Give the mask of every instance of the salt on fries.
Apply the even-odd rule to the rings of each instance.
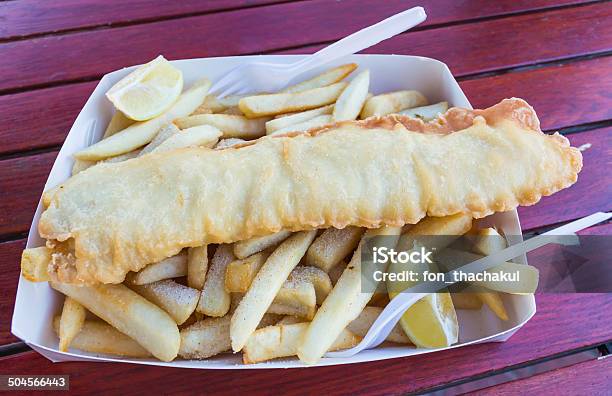
[[[86,316],[86,309],[79,303],[71,297],[66,297],[63,307],[59,323],[59,329],[58,333],[60,341],[59,346],[60,351],[67,351],[70,344],[82,329]]]
[[[459,265],[456,260],[473,260],[505,248],[505,240],[494,229],[472,230],[470,252],[446,248],[457,236],[466,233],[472,225],[472,217],[462,214],[443,218],[426,218],[414,226],[366,229],[353,226],[296,232],[286,230],[218,246],[210,261],[208,253],[215,246],[195,245],[127,276],[123,284],[83,286],[52,282],[50,286],[66,295],[61,314],[50,324],[59,336],[59,350],[78,349],[89,352],[140,358],[152,357],[165,361],[176,359],[206,359],[228,351],[242,351],[243,362],[248,364],[297,355],[305,363],[315,363],[328,351],[353,347],[360,342],[395,292],[388,284],[389,294],[378,291],[364,292],[361,283],[361,248],[366,238],[387,234],[386,244],[401,250],[410,250],[422,235],[448,236],[436,241],[440,264],[447,270]],[[267,136],[301,132],[335,122],[395,113],[428,121],[449,109],[446,101],[427,106],[427,99],[419,92],[406,90],[374,95],[370,94],[370,72],[362,71],[348,82],[343,80],[358,67],[347,63],[276,93],[219,97],[207,95],[211,82],[202,80],[183,92],[170,108],[153,119],[137,122],[116,110],[101,141],[75,154],[74,175],[97,164],[127,161],[133,158],[192,147],[226,150],[254,139],[272,139]],[[509,318],[503,303],[503,293],[532,293],[537,283],[537,269],[512,263],[501,263],[493,272],[503,268],[520,271],[524,280],[518,288],[495,282],[473,282],[465,293],[437,293],[438,300],[454,309],[480,309],[485,303],[502,321]],[[32,282],[49,282],[48,270],[55,265],[50,246],[24,249],[21,265],[23,277]],[[391,343],[423,345],[412,327],[413,321],[425,320],[409,310],[386,338]],[[41,200],[45,208],[49,207],[61,186],[45,191]],[[88,311],[103,321],[87,318]]]
[[[314,318],[304,334],[302,343],[299,345],[297,353],[300,360],[310,364],[315,363],[332,347],[333,343],[351,321],[358,317],[367,304],[374,292],[363,292],[361,282],[362,265],[361,258],[362,242],[355,252],[347,267],[327,298],[317,312]],[[364,238],[380,235],[395,236],[399,237],[402,227],[386,227],[379,229],[368,230],[365,234]],[[388,238],[389,247],[394,247],[393,239]]]
[[[201,246],[188,249],[187,266],[187,282],[188,286],[199,290],[203,289],[208,269],[208,246],[206,245]]]
[[[90,311],[121,332],[132,338],[147,350],[154,356],[163,361],[170,361],[177,357],[180,344],[180,337],[178,328],[176,323],[165,311],[122,284],[112,285],[99,285],[94,287],[82,286],[76,286],[62,283],[50,282],[51,286],[55,289],[77,301]]]
[[[233,250],[235,256],[241,259],[245,258],[262,251],[279,243],[286,239],[291,233],[288,231],[279,231],[279,232],[269,235],[253,238],[235,243]]]
[[[209,270],[206,277],[202,290],[200,300],[197,307],[197,311],[208,316],[218,317],[222,317],[229,311],[231,299],[230,295],[225,289],[225,274],[227,265],[232,262],[234,258],[231,245],[220,245],[217,249],[211,261]]]
[[[279,245],[267,260],[257,274],[250,287],[233,314],[230,327],[230,333],[232,341],[232,349],[237,352],[242,349],[272,302],[284,282],[303,256],[316,234],[316,231],[304,231],[296,233]]]

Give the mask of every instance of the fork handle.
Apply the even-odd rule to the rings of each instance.
[[[423,22],[426,18],[425,10],[421,7],[414,7],[394,15],[373,25],[356,32],[342,39],[295,63],[293,67],[295,75],[299,74],[328,63],[345,56],[353,54],[370,47],[380,42],[403,32]]]

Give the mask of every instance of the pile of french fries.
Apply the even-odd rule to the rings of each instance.
[[[22,275],[30,281],[49,282],[52,287],[66,296],[62,310],[51,324],[59,336],[59,350],[66,351],[70,348],[94,353],[139,358],[154,357],[165,362],[177,359],[206,359],[225,352],[242,352],[243,363],[255,363],[277,358],[297,356],[305,363],[314,364],[328,351],[349,348],[358,344],[390,299],[388,293],[363,292],[361,285],[361,251],[364,239],[378,235],[387,235],[392,243],[409,248],[411,238],[421,235],[459,235],[469,232],[475,237],[470,254],[487,255],[504,248],[503,244],[495,246],[487,237],[499,234],[493,229],[474,230],[471,217],[459,215],[446,218],[426,218],[413,227],[369,229],[354,227],[296,232],[282,231],[230,244],[192,247],[128,275],[122,284],[83,286],[49,281],[50,248],[42,247],[25,250],[22,259]],[[116,111],[101,141],[75,154],[74,175],[100,163],[123,161],[149,154],[186,147],[205,147],[213,150],[228,149],[250,140],[294,132],[301,132],[335,122],[395,113],[432,120],[449,107],[446,102],[430,105],[420,92],[407,90],[374,95],[370,93],[370,75],[367,69],[348,81],[344,81],[358,66],[348,63],[276,93],[219,98],[208,94],[209,80],[199,81],[184,92],[166,112],[150,120],[135,122]],[[471,285],[475,292],[452,294],[453,309],[480,309],[484,304],[502,320],[509,320],[501,294],[517,292],[504,285],[481,283]],[[399,323],[386,340],[392,343],[419,347]],[[51,194],[44,193],[43,204],[48,205]],[[522,266],[524,272],[533,272],[531,267]]]

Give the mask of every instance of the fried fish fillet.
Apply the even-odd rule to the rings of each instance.
[[[300,134],[260,138],[256,142],[219,150],[185,148],[159,154],[150,154],[120,163],[97,165],[74,176],[57,189],[39,223],[40,235],[58,246],[73,246],[73,251],[58,250],[53,256],[49,276],[63,282],[86,283],[119,283],[129,271],[137,271],[148,264],[176,254],[183,248],[213,243],[228,243],[284,230],[295,231],[326,227],[342,228],[350,225],[362,227],[397,226],[417,222],[425,216],[445,216],[463,212],[477,218],[535,203],[541,198],[573,184],[582,166],[582,156],[563,136],[542,134],[535,111],[521,99],[508,99],[486,110],[451,109],[437,120],[428,123],[396,115],[339,123]]]

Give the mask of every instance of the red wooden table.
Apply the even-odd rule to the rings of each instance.
[[[19,270],[20,255],[42,187],[60,146],[76,115],[102,75],[127,65],[142,63],[161,53],[170,59],[264,53],[309,53],[353,31],[417,4],[426,7],[429,20],[418,28],[371,48],[366,52],[421,55],[440,59],[449,65],[474,107],[485,107],[511,96],[523,97],[536,108],[545,131],[561,131],[576,147],[589,142],[592,147],[584,152],[584,168],[576,185],[519,212],[524,230],[535,231],[598,211],[612,210],[612,6],[611,2],[571,0],[386,0],[319,0],[305,1],[259,0],[172,1],[158,0],[107,1],[93,0],[12,0],[0,4],[0,220],[0,374],[70,374],[71,391],[136,394],[144,391],[226,393],[392,394],[437,391],[457,393],[487,388],[484,393],[551,392],[558,394],[602,394],[612,392],[611,359],[594,359],[609,352],[612,335],[610,294],[545,294],[537,296],[538,312],[532,320],[506,343],[478,345],[424,356],[346,366],[276,371],[198,371],[119,364],[68,363],[52,364],[10,334],[10,322]],[[597,226],[586,232],[610,235],[611,224]]]

